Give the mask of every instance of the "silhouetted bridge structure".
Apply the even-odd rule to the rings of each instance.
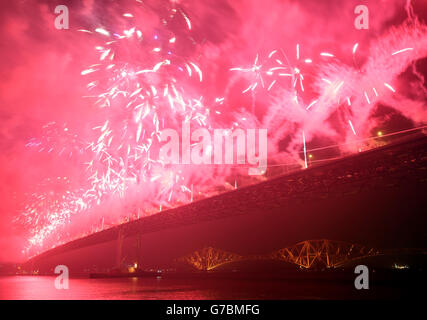
[[[337,265],[342,257],[355,252],[371,254],[357,245],[350,250],[352,244],[360,244],[380,249],[403,248],[427,248],[427,228],[425,214],[427,210],[426,192],[427,188],[427,137],[420,134],[383,147],[350,156],[328,163],[316,166],[176,208],[120,225],[68,243],[38,255],[26,263],[29,268],[51,271],[58,264],[67,264],[71,271],[106,270],[123,263],[138,261],[143,268],[167,266],[181,257],[187,257],[197,268],[208,269],[217,264],[212,260],[208,260],[189,254],[203,248],[218,248],[230,253],[229,259],[273,253],[272,259],[282,259],[307,268],[320,259],[327,266]],[[343,241],[313,242],[305,239],[333,239]]]
[[[226,264],[241,261],[274,260],[282,261],[291,263],[303,268],[309,269],[315,267],[337,268],[351,261],[381,254],[379,250],[341,241],[332,241],[325,239],[320,240],[309,240],[301,242],[289,247],[280,249],[269,254],[259,255],[250,255],[244,256],[237,254],[210,247],[205,247],[181,258],[177,259],[177,262],[183,262],[193,266],[196,270],[205,271],[210,271]]]

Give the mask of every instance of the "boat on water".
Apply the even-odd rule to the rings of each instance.
[[[132,272],[126,271],[116,270],[114,270],[110,272],[90,273],[88,278],[118,278],[139,277],[157,277],[161,275],[156,271],[150,271],[136,270]]]

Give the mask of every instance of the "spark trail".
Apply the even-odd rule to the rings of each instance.
[[[238,65],[227,66],[228,77],[222,91],[217,95],[204,95],[213,85],[216,75],[204,72],[211,62],[206,52],[210,47],[196,41],[198,28],[190,12],[177,2],[168,2],[159,12],[138,4],[136,9],[118,13],[121,23],[78,30],[99,44],[94,47],[98,60],[82,68],[81,77],[86,80],[88,94],[83,98],[90,100],[96,111],[94,116],[83,123],[91,129],[73,133],[64,125],[48,123],[41,138],[35,137],[28,141],[27,148],[76,159],[82,176],[73,180],[64,190],[52,192],[47,185],[41,192],[33,192],[18,221],[32,226],[28,251],[38,252],[49,247],[128,220],[155,213],[162,209],[187,203],[198,197],[232,189],[247,172],[246,168],[213,166],[167,165],[157,157],[161,144],[160,133],[165,127],[180,131],[182,122],[190,123],[192,128],[262,128],[268,130],[268,149],[269,163],[273,166],[286,162],[298,163],[301,168],[307,168],[311,141],[318,136],[341,146],[342,154],[359,151],[361,145],[352,142],[369,136],[371,129],[376,125],[371,116],[377,105],[384,102],[418,124],[424,124],[426,117],[425,101],[405,97],[400,91],[399,75],[416,61],[427,56],[427,27],[415,20],[409,20],[372,41],[369,47],[355,41],[343,51],[308,49],[299,42],[253,55],[244,55]],[[145,26],[138,17],[141,10],[150,10],[162,23],[154,28]],[[243,98],[250,96],[251,106],[234,106],[230,101],[233,94]],[[78,225],[92,226],[83,230]],[[244,84],[240,87],[235,85],[240,81]]]

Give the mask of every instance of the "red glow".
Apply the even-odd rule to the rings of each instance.
[[[53,25],[54,9],[45,4],[35,3],[18,11],[4,10],[3,40],[10,45],[1,53],[2,70],[6,76],[1,85],[0,98],[3,119],[2,170],[4,209],[3,225],[9,225],[13,221],[18,230],[7,234],[5,242],[18,238],[14,252],[23,247],[25,255],[32,255],[59,244],[131,219],[138,218],[206,196],[231,189],[247,180],[247,168],[243,166],[164,165],[155,157],[159,150],[158,132],[164,128],[181,129],[182,121],[189,121],[194,128],[262,128],[268,130],[268,165],[296,164],[302,168],[319,159],[310,149],[337,144],[342,156],[369,147],[364,139],[377,135],[378,127],[387,124],[373,115],[382,104],[406,118],[414,127],[424,125],[426,118],[424,76],[415,63],[427,56],[427,26],[399,2],[368,1],[372,18],[369,31],[354,28],[354,3],[321,4],[317,1],[248,1],[219,1],[212,7],[200,1],[151,1],[147,5],[134,1],[121,1],[106,8],[89,1],[69,9],[73,19],[69,30],[56,30]],[[414,12],[422,16],[424,8],[415,7]],[[334,9],[344,13],[333,16]],[[380,129],[383,136],[390,132]]]

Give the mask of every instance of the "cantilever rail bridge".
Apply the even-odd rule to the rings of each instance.
[[[341,241],[333,241],[322,239],[320,240],[311,240],[303,241],[287,248],[283,248],[269,254],[259,255],[250,255],[244,256],[237,254],[210,247],[206,247],[178,259],[177,262],[183,262],[193,266],[196,270],[205,271],[210,271],[229,263],[244,261],[271,260],[285,261],[296,265],[303,268],[309,269],[318,266],[320,267],[333,268],[339,267],[353,260],[361,259],[367,257],[379,255],[379,251],[373,248],[367,248],[357,244],[353,244]]]
[[[190,255],[201,248],[216,248],[243,257],[275,253],[277,258],[281,257],[302,266],[310,266],[316,255],[298,255],[295,250],[302,252],[319,252],[326,252],[319,249],[324,243],[303,242],[309,239],[334,239],[329,243],[332,247],[339,241],[374,248],[427,248],[426,220],[424,214],[427,210],[426,192],[427,188],[427,137],[421,134],[383,147],[344,158],[329,163],[306,169],[160,213],[108,229],[50,250],[28,261],[27,266],[34,269],[50,271],[58,264],[67,264],[71,270],[108,269],[122,263],[138,261],[142,267],[168,266],[177,259]],[[302,248],[289,249],[301,242]],[[326,255],[322,254],[315,259],[325,259]]]

